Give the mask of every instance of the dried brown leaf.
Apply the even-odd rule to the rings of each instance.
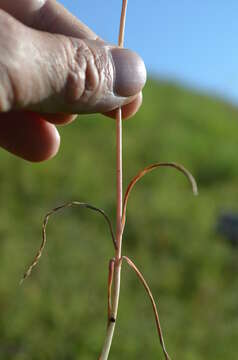
[[[156,325],[159,338],[162,349],[166,360],[170,360],[170,358],[167,352],[164,341],[163,336],[163,335],[159,319],[158,311],[156,306],[154,298],[150,289],[142,274],[136,266],[131,259],[126,256],[121,257],[124,259],[125,259],[128,264],[134,271],[144,287],[150,299],[155,317]]]
[[[107,214],[101,209],[86,203],[75,201],[61,205],[53,209],[49,212],[46,215],[43,222],[42,229],[42,242],[40,247],[32,262],[27,269],[23,277],[20,282],[21,285],[23,281],[29,277],[33,269],[38,263],[39,261],[45,246],[47,240],[46,233],[46,229],[49,218],[56,213],[66,208],[71,208],[69,207],[77,206],[84,207],[99,213],[103,216],[107,223],[108,224],[113,243],[115,248],[117,247],[112,225],[111,221]]]
[[[155,163],[145,168],[141,171],[132,179],[127,188],[124,198],[123,205],[122,224],[122,228],[123,230],[125,225],[126,219],[126,214],[128,199],[131,192],[136,183],[143,177],[148,173],[155,169],[159,168],[160,167],[171,167],[176,169],[181,172],[187,177],[191,184],[194,195],[198,195],[198,190],[196,181],[192,175],[186,168],[179,164],[171,162],[162,162],[160,163]]]

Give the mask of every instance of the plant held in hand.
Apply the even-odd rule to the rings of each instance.
[[[181,165],[174,163],[167,162],[155,163],[145,168],[141,171],[132,179],[127,188],[123,199],[122,178],[122,118],[121,109],[119,108],[116,113],[116,155],[117,177],[117,203],[116,226],[116,233],[114,234],[112,223],[107,214],[101,209],[86,203],[75,201],[64,204],[52,210],[45,216],[42,228],[42,243],[33,261],[25,273],[21,282],[27,278],[31,273],[33,269],[38,263],[44,249],[46,242],[46,228],[49,218],[56,213],[66,208],[78,206],[92,210],[97,212],[103,216],[108,225],[115,251],[114,257],[109,262],[108,287],[107,302],[108,300],[108,314],[106,335],[103,347],[98,360],[104,360],[108,359],[113,337],[117,316],[119,301],[120,290],[121,268],[124,259],[134,272],[144,287],[148,295],[152,305],[158,334],[161,346],[166,360],[170,359],[165,346],[157,309],[156,304],[151,291],[141,272],[130,258],[122,254],[122,239],[126,221],[127,205],[130,193],[138,181],[148,173],[155,169],[163,167],[171,167],[183,173],[188,179],[192,186],[193,193],[197,196],[197,185],[195,180],[188,170]],[[123,48],[125,24],[127,5],[127,0],[123,0],[120,25],[118,45]]]

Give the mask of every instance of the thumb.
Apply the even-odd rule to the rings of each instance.
[[[0,54],[0,76],[3,86],[0,92],[0,111],[6,111],[18,109],[29,109],[42,112],[85,113],[106,112],[131,102],[135,95],[140,92],[146,82],[146,72],[144,64],[140,57],[132,51],[111,46],[101,41],[80,39],[33,30],[22,24],[0,9],[0,48],[5,49]]]

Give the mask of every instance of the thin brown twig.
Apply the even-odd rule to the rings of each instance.
[[[39,249],[32,262],[29,266],[24,274],[22,280],[21,278],[20,284],[29,277],[32,272],[34,268],[38,263],[42,255],[47,240],[46,233],[46,228],[50,217],[56,213],[66,208],[71,208],[69,207],[77,206],[84,207],[99,213],[103,216],[107,223],[109,227],[110,232],[115,249],[117,248],[115,237],[113,230],[113,227],[110,219],[103,209],[101,209],[87,203],[75,201],[71,201],[73,202],[66,203],[53,209],[49,212],[48,212],[44,218],[43,224],[42,227],[42,242]]]
[[[126,256],[122,256],[123,260],[124,258],[128,264],[135,272],[139,279],[143,285],[150,299],[153,309],[155,317],[156,325],[159,338],[162,349],[166,360],[170,360],[170,358],[167,352],[164,341],[163,336],[163,335],[159,319],[158,311],[156,305],[154,298],[150,289],[147,283],[142,274],[136,266],[131,259]]]

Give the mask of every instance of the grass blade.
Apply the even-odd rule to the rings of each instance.
[[[49,212],[46,215],[43,222],[42,229],[42,242],[40,247],[32,262],[29,266],[24,274],[22,280],[21,278],[20,285],[21,285],[25,279],[27,279],[30,275],[35,266],[37,265],[42,255],[47,240],[46,233],[46,228],[50,217],[60,211],[64,209],[69,208],[74,206],[78,206],[90,209],[91,210],[99,213],[103,216],[107,223],[108,224],[113,243],[115,248],[117,248],[116,241],[111,221],[106,213],[101,209],[86,203],[75,201],[67,203],[66,203],[53,209]]]
[[[122,228],[123,230],[125,225],[126,219],[126,214],[128,199],[130,194],[136,183],[148,173],[155,169],[159,168],[160,167],[171,167],[176,169],[184,174],[188,179],[191,184],[194,195],[198,195],[198,190],[196,181],[192,175],[186,168],[179,164],[171,162],[163,162],[159,163],[155,163],[145,168],[141,171],[132,179],[127,188],[124,198],[123,205],[122,224]]]
[[[155,317],[156,324],[157,330],[158,333],[161,346],[166,360],[170,360],[170,358],[167,352],[164,341],[161,327],[159,319],[158,311],[156,305],[151,291],[149,287],[142,274],[136,266],[132,261],[131,259],[126,256],[121,257],[123,258],[134,271],[144,287],[150,299]]]

